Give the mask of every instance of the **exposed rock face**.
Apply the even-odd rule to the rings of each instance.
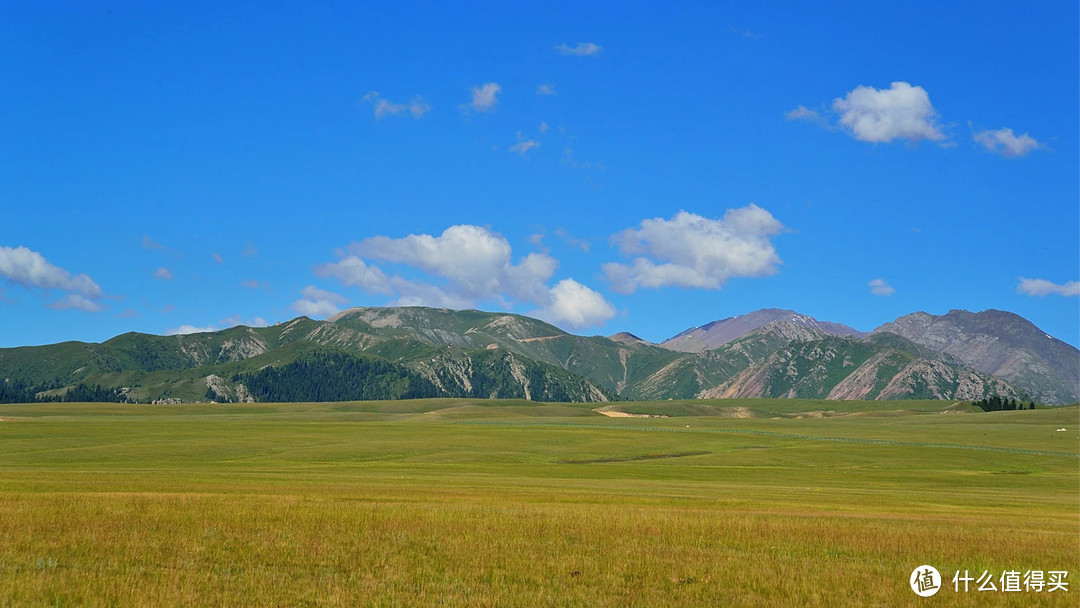
[[[217,357],[217,363],[224,363],[242,360],[262,354],[269,350],[266,340],[260,335],[250,328],[247,328],[247,335],[241,338],[227,340],[222,344]]]
[[[232,383],[219,376],[211,374],[204,379],[208,388],[215,396],[215,401],[222,402],[228,402],[249,403],[254,402],[254,398],[243,383]]]
[[[708,349],[716,348],[746,335],[767,324],[780,321],[819,330],[831,335],[842,336],[863,336],[861,332],[845,325],[817,320],[790,310],[778,309],[765,309],[712,322],[702,326],[689,329],[661,343],[664,347],[683,352],[701,352]]]
[[[938,353],[949,355],[980,372],[1000,377],[1020,391],[1041,402],[1059,404],[1073,402],[1080,398],[1080,351],[1068,344],[1049,336],[1029,321],[1013,313],[995,310],[974,313],[954,309],[945,315],[937,316],[922,312],[907,315],[874,330],[873,334],[894,333]]]
[[[784,322],[767,325],[736,341],[711,352],[723,357],[743,356],[750,363],[727,380],[700,392],[700,398],[752,398],[756,397],[850,399],[951,399],[976,400],[996,394],[1006,398],[1019,398],[1019,394],[1004,381],[985,375],[956,363],[926,358],[921,347],[894,335],[890,341],[893,346],[882,346],[882,340],[874,338],[855,339],[833,336],[816,329]]]

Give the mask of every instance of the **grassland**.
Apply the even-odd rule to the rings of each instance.
[[[608,418],[583,405],[501,401],[425,400],[323,404],[186,405],[48,404],[0,406],[0,606],[338,605],[589,606],[1077,605],[1080,594],[1080,411],[1076,407],[985,413],[942,402],[843,402],[764,400],[617,404],[623,412],[669,416]],[[953,592],[951,578],[956,570],[1000,575],[1007,570],[1067,570],[1069,592]],[[945,588],[932,599],[917,598],[907,585],[913,567],[931,563],[947,578]]]

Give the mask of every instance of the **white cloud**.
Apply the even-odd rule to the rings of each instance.
[[[752,204],[746,207],[726,211],[722,219],[711,219],[680,210],[670,221],[659,218],[643,220],[639,229],[627,229],[612,237],[613,242],[627,255],[637,255],[630,265],[615,263],[604,264],[603,268],[614,289],[621,293],[632,293],[638,288],[655,288],[671,286],[720,289],[730,277],[755,277],[773,274],[781,262],[769,238],[784,231],[785,227],[766,210]]]
[[[472,100],[467,106],[478,112],[489,112],[493,110],[498,101],[497,94],[501,92],[501,88],[499,84],[495,83],[487,83],[481,86],[472,88]]]
[[[565,279],[558,282],[550,291],[551,300],[550,304],[534,312],[537,317],[557,324],[575,328],[580,328],[600,325],[616,315],[615,307],[597,292],[571,279]]]
[[[425,306],[439,308],[462,309],[474,306],[476,301],[451,292],[438,286],[427,283],[409,280],[399,277],[393,277],[391,280],[400,295],[389,304],[395,306]]]
[[[1011,128],[1004,128],[996,130],[984,130],[973,133],[973,139],[987,150],[1008,157],[1024,156],[1034,150],[1046,147],[1026,133],[1017,137]]]
[[[347,305],[348,301],[344,296],[309,285],[301,291],[303,298],[293,303],[292,308],[299,314],[311,317],[326,317],[335,314],[341,310],[341,306]]]
[[[68,271],[50,263],[39,253],[24,247],[0,247],[0,277],[27,288],[55,289],[77,293],[86,298],[95,299],[102,297],[102,289],[86,274],[73,275]]]
[[[212,325],[209,326],[199,327],[188,324],[183,324],[179,326],[165,331],[163,335],[169,336],[176,335],[185,335],[199,333],[206,333],[218,331],[220,329]]]
[[[809,109],[804,106],[800,105],[798,107],[784,114],[787,120],[801,120],[818,123],[822,122],[822,118],[818,112]]]
[[[869,282],[868,285],[871,289],[871,293],[878,296],[891,296],[896,290],[880,277]]]
[[[541,145],[539,141],[531,139],[520,139],[517,144],[511,147],[509,151],[520,154],[524,159],[528,151]],[[520,138],[521,134],[517,133]]]
[[[554,48],[561,54],[564,55],[587,56],[594,56],[600,53],[603,47],[591,42],[588,43],[580,42],[577,45],[572,47],[564,43],[558,45]]]
[[[370,266],[357,256],[350,255],[337,262],[319,265],[315,269],[315,274],[323,278],[332,277],[338,279],[343,285],[360,287],[370,292],[388,295],[394,293],[389,278],[377,266]]]
[[[536,93],[538,95],[545,95],[552,96],[556,95],[555,86],[557,85],[551,84],[542,84],[537,88]]]
[[[380,119],[386,116],[403,116],[407,114],[411,114],[413,118],[418,119],[431,110],[431,106],[424,101],[420,96],[413,98],[409,103],[405,104],[394,103],[381,97],[379,93],[375,91],[371,91],[362,98],[363,101],[370,102],[373,106],[374,116],[376,120]]]
[[[171,281],[173,278],[171,271],[165,267],[159,267],[153,275],[155,279],[162,280],[166,280]]]
[[[58,300],[49,304],[49,307],[57,310],[76,309],[82,310],[86,312],[102,312],[103,306],[96,302],[76,293],[69,293]]]
[[[341,261],[317,266],[316,275],[336,278],[344,284],[363,287],[370,290],[375,286],[396,297],[390,304],[442,307],[459,309],[473,307],[482,301],[493,301],[510,308],[516,303],[528,303],[538,306],[551,320],[576,326],[591,325],[610,318],[614,310],[598,293],[570,279],[561,280],[554,288],[547,285],[558,265],[558,261],[545,253],[533,252],[514,262],[511,245],[504,237],[484,227],[472,225],[456,225],[448,228],[439,235],[415,234],[400,238],[377,236],[349,245]],[[429,275],[435,282],[390,276],[362,258],[406,265]],[[533,235],[529,240],[539,246],[543,235]]]
[[[256,316],[253,320],[244,320],[238,315],[233,315],[221,321],[220,324],[224,329],[241,325],[249,327],[266,327],[269,325],[267,321],[261,317]]]
[[[510,244],[505,238],[483,227],[471,225],[456,225],[448,228],[439,236],[411,235],[398,239],[379,236],[366,239],[349,247],[350,252],[361,257],[372,258],[409,265],[450,281],[467,298],[487,298],[506,291],[512,298],[531,300],[538,289],[552,274],[557,264],[554,259],[543,254],[531,253],[518,266],[512,265]]]
[[[858,140],[876,143],[890,142],[896,139],[905,139],[916,142],[922,139],[937,141],[947,139],[936,123],[937,114],[930,101],[927,93],[922,87],[913,86],[906,82],[893,82],[890,88],[880,90],[867,86],[858,86],[843,98],[835,99],[831,108],[840,115],[838,123],[844,127]]]
[[[1021,278],[1017,288],[1017,292],[1029,295],[1036,296],[1058,295],[1063,296],[1080,296],[1080,281],[1071,281],[1060,285],[1044,279],[1035,279]]]
[[[141,242],[141,246],[146,249],[150,249],[163,250],[164,248],[162,245],[147,235],[144,235]]]
[[[266,327],[270,324],[261,317],[256,316],[253,320],[244,320],[238,315],[234,315],[221,320],[219,323],[203,326],[197,326],[189,324],[183,324],[177,327],[169,329],[163,332],[163,335],[169,336],[176,335],[185,335],[189,334],[215,332],[241,325],[249,327]]]
[[[343,305],[348,303],[347,299],[339,294],[325,290],[309,285],[304,288],[301,292],[304,298],[311,300],[318,300],[330,302],[339,305]]]
[[[539,133],[542,134],[546,133],[550,128],[550,126],[544,121],[542,121],[539,126],[538,129]]]

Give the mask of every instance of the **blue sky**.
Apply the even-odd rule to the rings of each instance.
[[[0,5],[0,201],[0,347],[105,338],[128,331],[162,333],[279,322],[303,314],[321,318],[347,306],[443,305],[534,314],[580,334],[608,334],[626,330],[655,342],[709,321],[767,307],[787,308],[866,331],[911,311],[1012,310],[1074,346],[1080,341],[1080,191],[1077,4],[960,2],[881,6],[836,2],[824,8],[779,3],[541,3],[533,6],[428,4],[284,3],[242,7],[212,3],[38,3]]]

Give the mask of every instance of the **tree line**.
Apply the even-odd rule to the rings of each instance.
[[[1025,408],[1024,402],[1019,402],[1015,399],[1005,399],[995,395],[978,401],[973,401],[972,405],[979,407],[985,412],[994,411],[1001,411],[1035,409],[1035,404],[1032,400]]]
[[[98,385],[78,384],[70,388],[61,395],[41,395],[42,391],[52,390],[51,386],[33,386],[19,380],[9,380],[0,383],[0,403],[36,403],[59,402],[113,402],[120,403],[126,401],[126,397],[119,388],[109,388]]]

